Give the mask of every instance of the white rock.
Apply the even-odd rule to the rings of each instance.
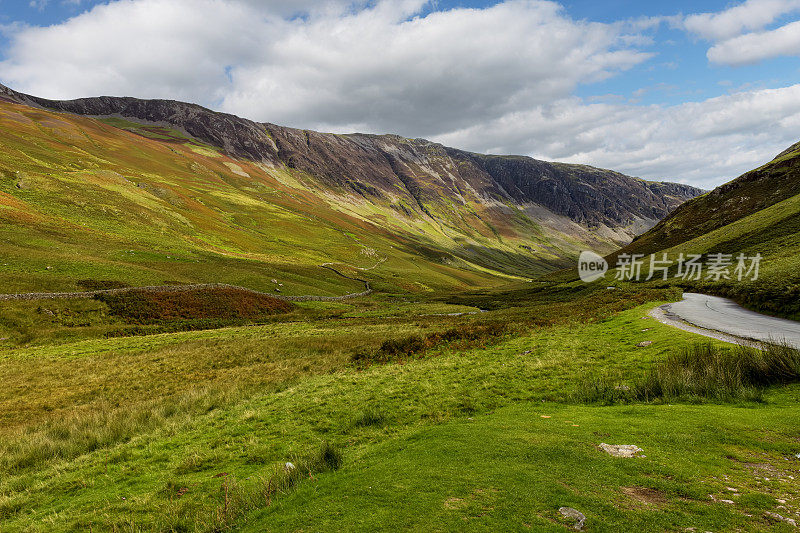
[[[586,518],[584,514],[577,510],[573,508],[569,507],[560,507],[559,510],[563,516],[577,520],[574,526],[575,530],[582,530],[585,523]]]
[[[765,515],[770,518],[783,522],[793,527],[797,527],[797,524],[795,520],[790,518],[784,517],[777,513],[769,512],[765,512]]]
[[[628,458],[635,457],[638,453],[644,451],[636,445],[613,445],[602,443],[599,446],[602,450],[615,457]]]

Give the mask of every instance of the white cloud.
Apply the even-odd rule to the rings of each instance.
[[[21,91],[52,98],[70,98],[106,94],[193,101],[257,120],[336,132],[363,131],[430,137],[452,146],[479,151],[524,154],[604,166],[644,177],[677,179],[705,186],[717,184],[755,166],[797,140],[800,117],[800,85],[771,91],[746,91],[709,100],[675,106],[641,106],[621,102],[611,95],[603,101],[574,98],[576,86],[609,77],[646,61],[651,56],[639,49],[650,41],[644,32],[658,24],[653,20],[608,24],[571,20],[555,2],[510,0],[486,9],[458,9],[424,15],[426,0],[298,2],[243,0],[120,0],[96,7],[61,24],[45,28],[18,26],[5,27],[11,42],[0,65],[1,82]],[[717,36],[758,26],[711,20]]]
[[[420,16],[425,0],[380,1],[366,8],[347,2],[316,3],[311,16],[290,18],[272,8],[282,3],[250,0],[124,0],[99,6],[58,26],[23,29],[12,35],[12,43],[0,68],[7,83],[26,92],[54,98],[107,94],[179,98],[203,103],[259,120],[338,131],[347,128],[428,136],[462,127],[503,114],[569,96],[578,84],[603,79],[646,60],[650,55],[636,50],[641,40],[621,24],[613,25],[575,21],[565,16],[557,3],[532,0],[511,0],[486,9],[459,9]]]
[[[721,12],[713,13],[703,13],[686,16],[682,25],[690,32],[706,40],[713,41],[723,41],[741,35],[743,32],[761,30],[781,16],[796,11],[800,10],[800,0],[748,0]]]
[[[721,12],[696,14],[687,16],[678,24],[692,34],[713,43],[707,54],[708,59],[714,63],[736,66],[753,63],[780,56],[800,56],[800,22],[792,22],[775,29],[764,31],[766,27],[785,15],[800,11],[800,0],[748,0]]]
[[[654,179],[674,179],[709,189],[762,164],[799,139],[797,125],[800,121],[800,84],[786,88],[743,92],[674,106],[639,106],[619,104],[585,104],[581,99],[571,98],[523,112],[506,115],[488,123],[440,136],[438,140],[479,151],[500,152],[533,152],[533,156],[610,168],[634,175]]]
[[[461,9],[408,19],[408,11],[394,9],[388,3],[333,20],[325,19],[302,24],[290,23],[283,26],[280,39],[270,42],[263,55],[269,60],[236,68],[232,71],[233,87],[222,103],[224,110],[252,115],[280,123],[299,123],[321,129],[341,129],[342,125],[375,132],[398,131],[426,136],[569,95],[579,83],[600,79],[644,61],[649,55],[621,45],[623,34],[616,26],[575,22],[561,15],[559,5],[547,2],[510,1],[484,10]]]
[[[245,4],[249,5],[260,12],[289,17],[300,15],[315,17],[331,16],[340,15],[346,12],[364,7],[369,4],[370,0],[240,0]],[[412,0],[413,4],[422,3],[416,0]],[[408,0],[402,2],[408,4]]]
[[[45,97],[69,98],[101,94],[198,99],[221,98],[220,90],[226,82],[225,66],[248,59],[249,48],[258,47],[263,39],[252,18],[260,19],[249,6],[219,0],[123,0],[98,7],[58,25],[46,27],[23,27],[12,30],[5,60],[0,65],[4,79],[15,88]]]
[[[750,33],[729,39],[715,45],[708,50],[708,59],[712,62],[731,65],[741,65],[755,63],[770,58],[781,56],[800,56],[800,21],[787,24],[774,30],[764,32]]]

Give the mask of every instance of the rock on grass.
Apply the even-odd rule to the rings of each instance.
[[[643,450],[637,446],[633,445],[612,445],[604,443],[600,443],[599,448],[611,455],[615,457],[628,458],[636,457],[638,453],[642,452]]]

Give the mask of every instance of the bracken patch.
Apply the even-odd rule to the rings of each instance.
[[[109,294],[99,295],[95,298],[108,305],[111,313],[133,323],[142,324],[149,324],[179,320],[188,320],[218,318],[234,319],[239,318],[254,318],[291,311],[295,306],[289,302],[243,289],[221,287],[174,291],[155,292],[142,290],[133,290],[118,294]]]

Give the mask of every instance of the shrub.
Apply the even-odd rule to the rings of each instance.
[[[500,337],[508,333],[510,328],[505,324],[495,323],[487,324],[467,324],[441,332],[432,333],[424,337],[413,335],[398,339],[386,339],[377,350],[373,352],[362,350],[355,353],[351,358],[354,363],[364,366],[377,363],[386,363],[424,354],[427,350],[443,344],[455,345],[462,348],[472,347]]]
[[[179,320],[252,318],[286,312],[294,308],[293,304],[283,300],[248,290],[230,287],[214,287],[185,290],[155,291],[133,290],[120,293],[97,295],[97,299],[107,304],[111,313],[133,323],[140,324],[151,324]]]

